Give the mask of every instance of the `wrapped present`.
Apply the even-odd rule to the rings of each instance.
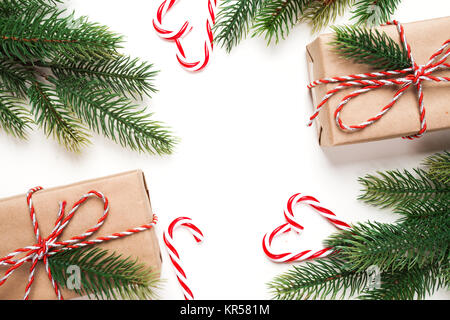
[[[411,68],[399,70],[375,70],[370,65],[356,63],[349,59],[345,59],[332,47],[333,34],[325,34],[320,36],[307,47],[307,57],[311,82],[310,87],[314,104],[317,108],[310,121],[316,121],[320,146],[333,146],[398,137],[416,138],[422,136],[425,132],[450,128],[450,83],[450,66],[447,58],[450,52],[450,17],[448,17],[400,25],[397,21],[377,28],[383,32],[409,52],[408,58],[411,62]]]
[[[20,299],[25,298],[42,300],[61,298],[70,299],[78,296],[75,291],[61,288],[56,285],[46,269],[46,262],[56,252],[87,246],[95,246],[126,257],[133,257],[159,275],[161,267],[161,258],[159,246],[154,229],[156,221],[153,214],[144,176],[141,171],[134,171],[51,189],[33,188],[29,193],[0,200],[0,299]]]

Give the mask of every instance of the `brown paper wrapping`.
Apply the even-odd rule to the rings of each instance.
[[[91,238],[109,235],[115,232],[121,232],[131,228],[150,223],[153,218],[153,214],[144,176],[141,171],[134,171],[78,183],[62,187],[42,190],[32,196],[40,229],[42,235],[47,236],[53,228],[58,210],[60,201],[66,200],[68,208],[66,212],[85,194],[92,190],[103,192],[110,202],[110,213],[104,224]],[[0,200],[0,258],[19,248],[35,244],[36,240],[34,234],[25,195],[17,196]],[[154,228],[131,236],[102,243],[99,247],[119,253],[126,257],[135,257],[158,273],[161,269],[161,257],[159,247]],[[103,201],[92,198],[81,206],[58,240],[66,240],[73,236],[79,235],[95,225],[103,213]],[[24,294],[29,274],[29,263],[17,270],[0,289],[0,300],[22,299]],[[35,281],[32,287],[30,299],[39,300],[56,299],[55,294],[41,261],[37,267]],[[61,291],[65,299],[79,297],[75,292],[68,290]],[[7,268],[1,265],[0,270],[2,277]]]
[[[342,98],[346,95],[360,87],[344,90],[330,99],[324,106],[316,122],[319,134],[319,142],[321,146],[333,146],[405,136],[417,133],[420,128],[418,99],[416,89],[412,86],[383,118],[374,124],[360,131],[351,133],[344,132],[336,125],[334,113]],[[341,57],[333,51],[330,42],[333,38],[333,34],[325,34],[320,36],[307,47],[307,58],[309,65],[309,73],[311,81],[324,78],[377,71],[367,65],[354,63]],[[414,58],[419,65],[427,63],[432,54],[439,49],[446,40],[450,38],[450,17],[404,24],[405,31],[408,42],[411,46]],[[450,83],[433,83],[424,81],[424,99],[428,131],[432,131],[450,128]],[[391,101],[398,87],[393,86],[374,90],[351,100],[344,108],[341,114],[343,122],[350,125],[358,124],[374,116],[386,105]],[[336,84],[319,85],[311,91],[315,107],[320,102],[326,92],[336,87]],[[400,44],[400,36],[395,26],[384,26],[379,28]],[[450,70],[441,70],[433,75],[450,76]]]

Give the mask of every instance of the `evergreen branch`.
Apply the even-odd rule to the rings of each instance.
[[[443,153],[438,153],[434,155],[429,157],[424,161],[424,164],[427,168],[428,174],[432,179],[440,182],[444,184],[450,184],[450,152],[446,151],[441,152]]]
[[[0,42],[1,46],[0,57],[11,59],[18,59],[25,63],[29,61],[53,59],[62,56],[67,59],[75,61],[80,59],[89,60],[114,56],[121,37],[108,31],[106,27],[87,22],[85,16],[75,20],[72,15],[66,17],[62,16],[64,12],[53,8],[29,7],[20,16],[0,17]]]
[[[307,262],[301,266],[296,266],[291,270],[277,277],[268,285],[274,298],[279,300],[329,298],[334,299],[339,295],[342,299],[347,295],[352,296],[356,293],[359,293],[367,284],[368,277],[366,271],[354,271],[346,267],[346,262],[340,258],[338,254],[333,257],[318,260],[313,263]]]
[[[0,61],[0,83],[4,90],[10,92],[10,94],[23,98],[26,97],[27,91],[27,81],[30,81],[34,76],[32,72],[21,65],[18,64],[11,61],[6,61],[2,60],[4,61]]]
[[[30,117],[30,112],[21,105],[19,100],[15,97],[11,96],[9,92],[0,91],[0,126],[7,133],[19,138],[25,139],[27,135],[27,129],[31,128],[30,125],[33,122]]]
[[[357,24],[366,24],[372,26],[383,24],[391,20],[391,17],[394,13],[401,1],[402,0],[359,0],[355,5],[352,19],[357,20]]]
[[[430,295],[440,288],[446,287],[445,278],[443,274],[444,267],[439,264],[428,264],[422,267],[416,266],[408,270],[403,270],[392,272],[383,272],[381,275],[382,282],[380,288],[364,292],[359,298],[366,300],[403,300],[424,299],[426,295]]]
[[[79,119],[63,105],[53,88],[45,84],[34,81],[28,90],[28,94],[32,107],[31,111],[35,116],[35,121],[44,131],[47,136],[51,135],[62,145],[70,151],[78,152],[89,143],[88,136]]]
[[[266,0],[261,8],[258,12],[255,18],[255,22],[253,26],[254,31],[253,36],[264,34],[268,44],[275,38],[275,42],[278,43],[280,39],[284,39],[288,35],[289,31],[298,21],[303,11],[303,9],[308,0]]]
[[[430,200],[435,201],[439,200],[444,201],[449,201],[450,197],[450,185],[434,180],[422,169],[414,169],[417,177],[406,170],[402,171],[388,171],[385,173],[381,173],[377,176],[369,175],[358,180],[364,187],[363,194],[358,198],[365,202],[383,208],[400,206],[412,199],[418,199],[424,202]]]
[[[128,57],[120,57],[115,59],[100,59],[97,61],[84,61],[74,62],[63,59],[58,59],[49,63],[35,63],[41,66],[50,67],[56,77],[63,79],[72,77],[77,78],[83,78],[87,80],[95,80],[97,84],[105,88],[110,88],[115,92],[125,95],[130,94],[134,97],[139,96],[141,99],[144,94],[148,96],[157,91],[152,82],[158,71],[152,70],[153,65],[145,62],[139,62],[139,59],[132,59]]]
[[[357,63],[362,63],[367,64],[377,69],[389,70],[398,69],[404,69],[412,66],[408,58],[407,51],[383,32],[381,32],[376,29],[368,29],[363,27],[349,26],[343,26],[341,27],[333,27],[335,34],[335,38],[330,44],[334,47],[334,51],[344,58],[349,59]]]
[[[156,297],[154,290],[158,285],[158,275],[154,273],[152,269],[130,258],[124,258],[120,255],[115,254],[99,248],[84,248],[80,249],[67,250],[60,252],[48,259],[51,272],[55,280],[61,288],[68,288],[68,279],[71,275],[66,273],[69,266],[76,266],[80,268],[80,288],[74,288],[75,292],[81,295],[91,295],[98,299],[116,299],[119,297],[123,299],[148,299]]]
[[[344,14],[345,10],[353,4],[355,0],[314,0],[306,4],[304,10],[303,14],[300,19],[300,22],[307,22],[311,24],[313,29],[312,32],[317,32],[324,28],[331,23],[335,21],[337,17]]]
[[[38,9],[44,8],[45,9],[49,9],[54,8],[55,5],[63,1],[57,0],[2,0],[0,3],[0,16],[9,16],[14,15],[16,16],[22,14],[24,10],[28,9],[32,7]]]
[[[330,236],[325,242],[326,246],[335,248],[343,259],[347,260],[350,268],[357,271],[365,270],[372,265],[376,265],[383,271],[390,270],[394,271],[401,270],[408,270],[416,266],[422,266],[428,263],[441,263],[447,259],[450,246],[450,218],[447,211],[444,216],[437,216],[427,219],[418,221],[393,224],[373,223],[357,224],[349,231],[344,231]]]
[[[435,199],[427,201],[423,201],[423,200],[419,198],[417,199],[411,199],[404,202],[401,206],[397,206],[393,212],[404,216],[398,221],[403,222],[419,223],[425,219],[429,219],[435,217],[439,217],[448,216],[450,212],[450,198],[445,198],[437,200]]]
[[[215,40],[220,46],[225,47],[226,51],[230,52],[232,48],[238,44],[247,34],[249,32],[250,24],[255,17],[259,9],[265,0],[224,0],[220,6],[220,10],[216,18],[216,22],[214,26]]]
[[[87,82],[83,80],[71,78],[55,83],[57,91],[59,95],[66,105],[70,107],[90,128],[96,132],[101,132],[106,136],[121,145],[137,151],[160,154],[170,154],[177,141],[172,136],[170,132],[158,122],[150,119],[153,114],[146,114],[145,111],[132,104],[128,99],[107,89],[103,88],[93,81]]]

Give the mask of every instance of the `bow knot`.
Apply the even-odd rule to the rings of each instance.
[[[414,73],[407,76],[407,79],[411,80],[413,84],[418,85],[421,81],[425,80],[421,78],[425,75],[426,69],[427,71],[426,65],[420,65],[414,64],[414,69],[413,67]]]
[[[47,240],[42,240],[41,243],[40,243],[37,245],[39,248],[36,253],[37,260],[41,261],[42,259],[43,261],[44,257],[48,256],[48,255],[50,248],[49,244]]]

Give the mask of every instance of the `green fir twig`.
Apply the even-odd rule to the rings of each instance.
[[[444,152],[436,154],[427,158],[424,162],[424,164],[427,168],[428,174],[432,179],[440,182],[444,184],[450,184],[450,152],[444,150]]]
[[[368,29],[364,27],[350,26],[341,26],[339,27],[333,27],[335,34],[334,40],[329,44],[333,46],[333,50],[342,57],[357,63],[367,64],[376,69],[389,70],[404,69],[412,66],[408,58],[408,54],[404,48],[398,44],[383,32],[376,29]]]
[[[65,11],[58,8],[59,0],[2,0],[0,4],[0,126],[6,132],[20,138],[25,138],[32,122],[36,123],[46,135],[54,138],[69,151],[78,152],[88,145],[90,136],[86,128],[102,133],[123,146],[139,151],[154,154],[171,154],[178,139],[174,138],[168,128],[153,119],[151,113],[133,103],[131,99],[142,99],[146,96],[150,97],[156,90],[153,82],[157,73],[152,64],[133,58],[121,55],[118,51],[122,42],[122,36],[112,32],[105,26],[89,22],[86,17],[75,18],[73,14],[67,15]],[[29,100],[34,121],[30,120],[23,105]]]
[[[255,18],[255,22],[253,26],[253,36],[258,36],[263,34],[269,45],[274,40],[277,44],[280,39],[284,39],[288,35],[290,30],[298,21],[302,13],[307,0],[269,0],[265,1]]]
[[[436,180],[429,176],[427,172],[422,169],[414,169],[414,174],[406,170],[402,171],[397,170],[384,172],[379,172],[377,176],[371,174],[359,179],[359,180],[364,189],[359,199],[369,204],[383,208],[400,206],[406,204],[412,199],[418,199],[423,202],[440,200],[445,201],[449,201],[450,197],[450,185]]]
[[[159,285],[159,276],[150,268],[141,263],[136,259],[129,258],[124,258],[120,255],[98,248],[83,248],[79,249],[67,250],[56,254],[48,259],[51,272],[55,280],[61,288],[74,290],[79,295],[85,295],[99,299],[146,299],[144,300],[156,298],[156,290]],[[69,267],[79,267],[80,273],[78,288],[75,281],[69,282],[72,273],[68,272]]]
[[[299,20],[301,22],[306,22],[312,25],[312,32],[316,33],[332,23],[338,18],[336,17],[343,15],[346,9],[350,7],[355,0],[317,0],[315,1],[309,1],[305,6],[304,11],[302,15]]]
[[[370,26],[374,26],[378,25],[383,24],[391,20],[391,18],[401,1],[402,0],[358,0],[355,5],[355,6],[352,12],[353,14],[352,20],[356,20],[356,24],[365,24]]]
[[[213,30],[215,34],[215,42],[226,49],[227,52],[230,52],[232,48],[238,44],[248,33],[253,20],[262,4],[264,3],[264,0],[224,0],[220,6],[220,10],[216,18],[216,23]]]

